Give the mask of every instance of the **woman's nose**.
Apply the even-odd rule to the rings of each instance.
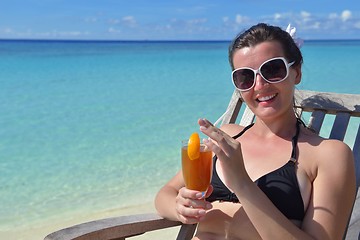
[[[255,79],[255,83],[254,90],[262,89],[265,86],[269,84],[266,80],[264,80],[262,76],[258,73],[257,72]]]

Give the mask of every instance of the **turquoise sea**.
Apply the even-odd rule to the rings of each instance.
[[[68,219],[82,213],[93,213],[151,202],[157,191],[180,167],[180,141],[187,138],[194,131],[198,130],[197,119],[204,116],[214,122],[224,112],[233,91],[227,57],[228,42],[153,42],[149,41],[129,42],[67,41],[10,41],[0,41],[0,232],[29,227],[58,219]],[[302,49],[304,59],[302,83],[297,88],[302,89],[350,93],[359,93],[360,41],[306,41]]]

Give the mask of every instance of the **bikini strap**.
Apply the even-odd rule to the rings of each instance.
[[[294,163],[298,162],[297,161],[297,156],[296,152],[298,140],[299,135],[300,131],[300,124],[304,124],[301,120],[297,118],[296,127],[296,133],[292,139],[292,150],[291,157],[289,161],[290,161]]]
[[[231,138],[236,139],[239,137],[244,133],[255,124],[253,123],[251,123],[251,124],[247,126],[240,132]],[[217,155],[214,155],[213,160],[213,164],[215,168],[215,164],[217,160]]]
[[[296,151],[298,140],[299,135],[300,131],[300,125],[305,125],[301,119],[297,118],[296,127],[296,134],[293,136],[292,141],[292,151],[291,156],[289,161],[296,163],[297,161],[297,156]],[[255,124],[253,123],[244,128],[241,132],[234,136],[232,137],[235,139],[236,139],[242,135],[250,128]]]
[[[255,124],[253,123],[251,123],[251,124],[247,126],[240,132],[236,135],[231,138],[236,139],[238,138],[250,128]]]

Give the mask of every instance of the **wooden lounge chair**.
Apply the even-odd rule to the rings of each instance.
[[[355,157],[355,161],[357,182],[357,188],[360,184],[360,99],[360,95],[329,93],[297,90],[295,96],[296,110],[310,127],[316,131],[321,133],[321,126],[326,116],[330,115],[330,119],[334,119],[330,133],[327,137],[343,141],[345,136],[348,125],[354,120],[357,127],[355,135],[350,141],[355,141],[352,148]],[[98,220],[77,225],[52,233],[45,237],[45,240],[68,240],[72,239],[85,240],[105,239],[120,240],[145,233],[150,231],[177,226],[181,226],[177,239],[191,239],[196,229],[196,225],[183,225],[179,222],[176,222],[164,219],[153,213],[136,215],[116,217]],[[240,125],[247,125],[254,121],[254,114],[246,107],[241,98],[239,92],[235,90],[228,106],[228,110],[222,121],[222,124],[239,122]],[[343,239],[358,239],[360,227],[360,194],[358,193],[351,218],[348,225],[347,235]],[[243,113],[240,121],[237,120],[239,113]]]

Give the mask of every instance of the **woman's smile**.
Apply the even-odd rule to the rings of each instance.
[[[261,102],[268,102],[274,99],[277,95],[278,94],[271,94],[273,95],[262,96],[257,98],[256,101]]]

